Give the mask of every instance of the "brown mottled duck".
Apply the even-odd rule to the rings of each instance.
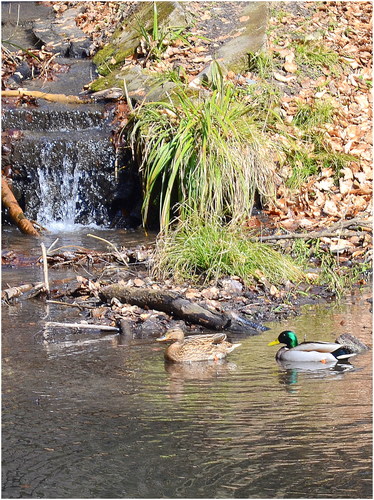
[[[165,359],[174,362],[189,362],[214,360],[216,361],[226,357],[226,355],[242,344],[233,344],[227,341],[227,337],[225,333],[210,334],[185,337],[182,329],[178,327],[168,330],[164,335],[156,340],[160,342],[173,342],[165,351]]]

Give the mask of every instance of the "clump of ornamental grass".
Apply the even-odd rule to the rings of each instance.
[[[233,83],[224,81],[218,65],[215,68],[212,88],[199,93],[193,92],[181,83],[176,88],[168,102],[146,102],[135,111],[127,127],[127,133],[132,145],[135,157],[140,158],[140,169],[142,177],[144,197],[143,208],[143,221],[146,225],[149,211],[153,204],[159,205],[161,231],[166,231],[175,216],[182,220],[186,219],[185,205],[201,218],[212,215],[238,221],[250,216],[256,191],[264,200],[274,195],[274,171],[271,151],[267,145],[264,136],[251,113],[251,107],[241,99]]]
[[[157,277],[163,279],[172,276],[175,281],[210,282],[216,282],[219,278],[227,276],[239,276],[246,285],[250,285],[264,278],[274,285],[281,285],[289,281],[297,283],[305,279],[305,275],[299,266],[288,256],[283,255],[264,243],[250,240],[250,235],[235,224],[225,224],[220,218],[202,219],[195,215],[191,215],[166,235],[159,238],[156,249],[154,272]]]

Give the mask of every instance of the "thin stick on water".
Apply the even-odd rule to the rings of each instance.
[[[44,284],[48,297],[50,294],[50,290],[49,283],[48,272],[47,253],[46,248],[43,242],[41,244],[42,252],[43,264]]]
[[[106,331],[120,332],[119,328],[107,325],[90,324],[86,323],[72,323],[50,322],[46,322],[44,327],[61,327],[68,328],[89,329],[96,329]]]
[[[123,263],[126,267],[128,264],[123,256],[115,245],[109,241],[105,239],[95,235],[91,234],[87,234],[88,237],[91,237],[102,241],[106,243],[114,249],[115,254],[119,261]]]
[[[59,240],[59,238],[56,238],[54,242],[51,244],[47,250],[47,254],[48,254]]]
[[[98,236],[91,234],[87,234],[88,237],[91,237],[102,241],[106,243],[112,247],[117,251],[118,251],[117,247],[114,244],[107,240]]]

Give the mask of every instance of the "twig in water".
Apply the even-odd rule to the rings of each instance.
[[[55,304],[68,307],[76,307],[83,311],[84,308],[89,309],[93,309],[96,307],[87,305],[81,304],[79,304],[75,302],[71,303],[61,301],[53,300],[46,300],[47,303]]]
[[[107,325],[102,325],[83,323],[70,323],[50,322],[46,322],[44,327],[61,327],[68,328],[89,329],[96,329],[106,331],[120,332],[120,328],[114,327]]]
[[[51,244],[47,250],[47,254],[48,254],[59,240],[59,238],[55,238],[57,239]]]
[[[87,234],[88,237],[91,237],[102,241],[106,243],[112,247],[116,256],[124,265],[128,266],[128,264],[127,262],[121,254],[118,249],[114,244],[109,241],[105,239],[92,234]]]
[[[49,283],[48,272],[47,253],[46,248],[43,242],[41,243],[43,262],[44,284],[48,297],[50,294],[50,290]]]

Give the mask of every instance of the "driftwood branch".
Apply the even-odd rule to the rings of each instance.
[[[45,288],[43,282],[38,282],[36,283],[24,284],[17,287],[11,287],[2,291],[1,299],[7,302],[14,298],[20,297],[22,294],[26,298],[32,298],[40,294]],[[72,277],[63,279],[55,280],[50,283],[50,287],[58,286],[62,284],[67,283],[76,279]]]
[[[256,333],[267,328],[247,320],[236,315],[214,312],[194,303],[174,292],[169,291],[167,292],[153,289],[128,287],[120,283],[106,286],[98,293],[101,300],[109,302],[114,298],[118,299],[123,303],[134,305],[147,309],[153,309],[164,312],[189,323],[203,326],[209,329],[218,330],[228,330],[237,333],[243,333],[252,334]]]
[[[55,102],[69,104],[69,103],[76,104],[82,104],[92,102],[88,99],[82,99],[77,96],[61,94],[53,94],[37,91],[32,91],[22,90],[7,90],[1,91],[1,97],[20,97],[27,96],[31,97],[44,99],[51,102]]]
[[[22,294],[34,288],[34,284],[26,284],[16,287],[12,287],[2,291],[2,292],[1,296],[2,300],[8,301],[14,298],[20,297]]]
[[[278,235],[260,236],[255,238],[251,238],[251,240],[262,241],[266,241],[288,239],[316,239],[324,237],[331,238],[342,238],[346,237],[359,236],[367,233],[360,231],[349,231],[339,232],[321,231],[319,232],[297,233],[287,233],[282,235]]]
[[[354,236],[359,236],[365,234],[365,231],[372,231],[372,219],[365,219],[355,218],[355,219],[340,221],[332,225],[326,230],[306,232],[304,233],[290,233],[265,236],[259,236],[251,238],[251,240],[260,241],[266,241],[286,239],[316,239],[324,237],[331,238],[346,238]],[[353,230],[343,230],[348,227],[356,227],[361,229]]]
[[[2,202],[4,206],[8,209],[9,215],[12,220],[17,226],[22,233],[34,236],[39,236],[39,232],[35,229],[32,223],[27,219],[18,203],[7,182],[3,176],[2,178],[2,186],[1,190],[2,194]]]
[[[93,329],[105,331],[111,331],[119,333],[120,329],[116,327],[114,327],[107,325],[90,324],[86,323],[70,323],[50,322],[46,322],[44,327],[61,327],[66,328],[89,329]]]

